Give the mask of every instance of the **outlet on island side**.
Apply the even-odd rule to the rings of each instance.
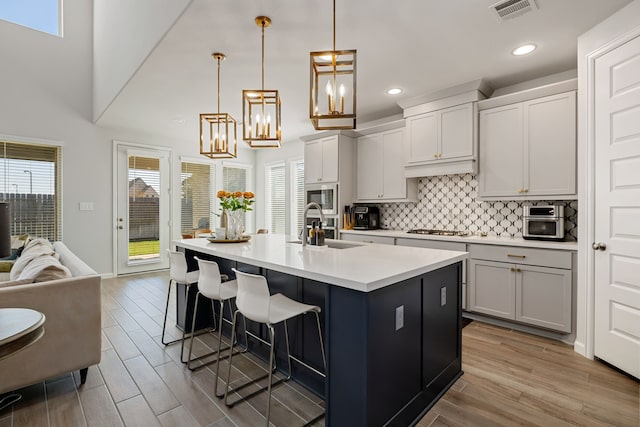
[[[445,306],[446,304],[446,298],[447,300],[446,293],[446,287],[442,287],[440,293],[441,301],[441,306]]]
[[[397,307],[395,311],[396,312],[395,321],[395,329],[396,331],[400,329],[404,326],[404,306],[402,305],[398,307]]]

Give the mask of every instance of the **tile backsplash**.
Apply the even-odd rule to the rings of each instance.
[[[576,240],[577,234],[577,201],[485,201],[477,200],[478,180],[470,173],[460,175],[448,175],[420,178],[418,184],[418,203],[389,203],[379,204],[381,225],[385,228],[401,230],[419,228],[453,230],[466,230],[474,233],[480,231],[492,236],[522,236],[522,206],[526,204],[534,205],[555,204],[565,205],[565,227],[567,239]]]

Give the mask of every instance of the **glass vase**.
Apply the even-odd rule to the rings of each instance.
[[[226,236],[228,240],[239,240],[242,235],[244,227],[243,221],[244,213],[242,210],[236,210],[234,211],[227,211],[227,234]]]

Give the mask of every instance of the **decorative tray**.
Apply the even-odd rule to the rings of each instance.
[[[246,242],[250,240],[251,236],[243,236],[239,239],[233,239],[235,240],[227,239],[217,239],[213,237],[211,237],[207,238],[208,241],[212,243],[237,243]]]

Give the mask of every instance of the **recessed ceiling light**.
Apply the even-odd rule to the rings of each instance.
[[[386,93],[390,95],[397,95],[403,92],[403,89],[399,88],[391,88],[387,90]]]
[[[532,44],[525,44],[513,50],[512,53],[513,55],[520,56],[528,54],[532,52],[536,49],[536,45]]]

